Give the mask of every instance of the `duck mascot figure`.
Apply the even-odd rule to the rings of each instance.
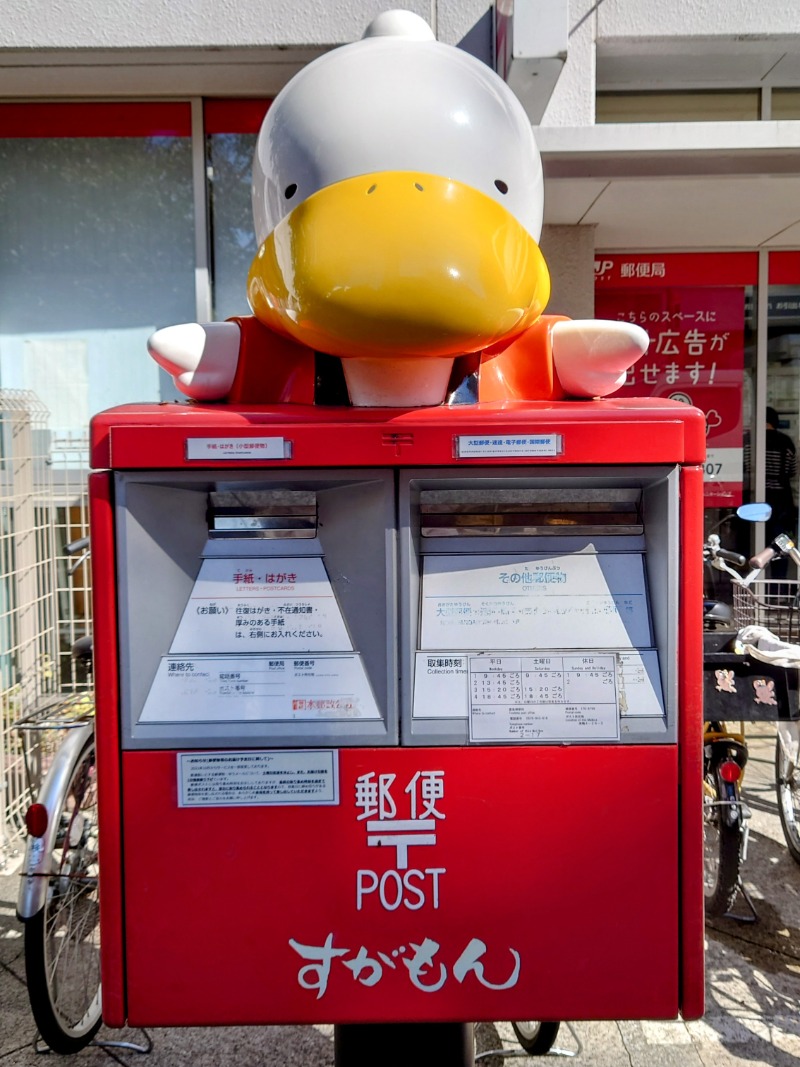
[[[407,11],[388,11],[375,18],[360,41],[333,50],[311,63],[290,81],[271,105],[258,137],[253,174],[253,204],[258,250],[246,282],[253,315],[224,322],[173,326],[157,331],[148,342],[152,357],[173,376],[180,391],[196,400],[245,404],[349,402],[355,406],[414,407],[451,402],[603,397],[621,386],[627,370],[647,349],[647,333],[631,323],[543,316],[551,292],[548,271],[538,244],[543,216],[542,166],[534,135],[522,105],[499,76],[465,51],[437,42],[425,20]]]

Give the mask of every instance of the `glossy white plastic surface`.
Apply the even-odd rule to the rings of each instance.
[[[543,209],[542,167],[531,125],[518,99],[494,71],[462,50],[437,42],[424,21],[408,12],[387,12],[375,19],[360,41],[335,49],[309,64],[285,87],[270,107],[259,136],[253,174],[253,205],[257,240],[260,245],[281,219],[311,194],[344,179],[375,172],[413,171],[455,179],[498,200],[537,241],[540,235]]]
[[[636,324],[611,320],[569,320],[556,323],[553,328],[552,337],[554,366],[560,382],[567,394],[576,397],[600,397],[608,395],[621,387],[625,380],[627,370],[644,354],[649,344],[649,338],[646,332]]]
[[[189,323],[170,326],[157,331],[148,339],[148,349],[153,359],[172,376],[178,389],[190,397],[200,400],[215,400],[224,398],[231,388],[237,368],[241,329],[233,322]]]

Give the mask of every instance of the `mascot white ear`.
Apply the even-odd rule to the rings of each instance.
[[[397,9],[381,13],[371,22],[363,33],[362,38],[387,36],[402,37],[408,40],[429,41],[435,41],[435,36],[428,23],[420,16],[407,10]]]

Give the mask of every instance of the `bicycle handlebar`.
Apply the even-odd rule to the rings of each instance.
[[[738,553],[721,548],[718,535],[711,533],[703,546],[704,559],[717,569],[725,571],[735,578],[739,577],[727,564],[733,564],[738,567],[743,567],[746,562],[746,558]]]
[[[771,546],[768,546],[759,553],[750,558],[747,565],[752,569],[762,571],[767,565],[778,553],[776,549]]]
[[[715,557],[724,560],[740,567],[744,566],[747,561],[745,557],[738,553],[720,548],[715,551]]]
[[[75,556],[80,553],[77,559],[73,559],[69,564],[68,569],[68,574],[71,578],[89,557],[91,552],[90,545],[90,538],[86,536],[75,540],[65,545],[65,553],[69,556]]]

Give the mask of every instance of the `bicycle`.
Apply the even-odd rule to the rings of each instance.
[[[560,1021],[517,1021],[511,1023],[515,1036],[522,1049],[530,1056],[543,1056],[548,1054],[555,1043],[560,1027]]]
[[[800,583],[797,579],[759,579],[746,586],[734,586],[734,620],[741,633],[751,626],[761,628],[765,634],[752,634],[757,643],[748,643],[748,651],[754,656],[778,666],[785,672],[786,690],[785,700],[789,708],[789,716],[778,720],[775,755],[775,778],[778,813],[787,849],[794,860],[800,865],[800,723],[796,717],[800,712],[798,705],[798,682],[800,666]],[[793,540],[782,533],[756,560],[765,562],[779,554],[787,556],[800,568],[800,554]]]
[[[73,1054],[92,1041],[101,1024],[99,892],[99,853],[94,706],[91,690],[74,696],[47,698],[15,725],[23,737],[23,754],[30,788],[32,779],[26,740],[32,732],[42,738],[47,730],[66,734],[56,749],[35,801],[28,809],[25,819],[28,836],[16,915],[24,925],[24,955],[30,1006],[42,1040],[56,1053]],[[70,576],[88,556],[88,538],[67,545],[67,554],[85,553],[70,569]],[[83,638],[73,648],[73,656],[84,660],[90,678],[91,648]]]
[[[704,840],[704,890],[706,915],[714,917],[729,914],[737,892],[741,887],[741,868],[746,859],[748,834],[747,820],[750,816],[750,811],[741,799],[741,787],[747,755],[747,750],[743,727],[737,732],[729,730],[724,721],[709,721],[704,724],[704,767],[703,786]]]
[[[755,909],[741,882],[740,869],[746,858],[748,810],[741,800],[740,792],[746,759],[745,720],[778,721],[775,764],[779,815],[790,854],[800,864],[800,774],[798,756],[800,740],[797,669],[800,665],[800,646],[786,643],[797,636],[798,583],[782,579],[772,580],[759,577],[771,559],[784,554],[800,565],[800,554],[789,536],[781,534],[766,548],[747,562],[750,570],[745,578],[735,572],[728,564],[744,565],[745,559],[719,549],[719,539],[711,536],[703,549],[707,560],[732,578],[733,610],[727,614],[713,609],[705,614],[714,624],[722,620],[734,627],[734,633],[724,633],[714,649],[713,635],[705,634],[706,706],[727,710],[732,703],[742,716],[738,732],[731,730],[722,718],[705,722],[704,822],[706,910],[709,915],[727,914],[738,889],[742,892],[755,918]],[[739,510],[743,517],[762,522],[768,515],[767,506],[751,505]],[[715,877],[708,853],[712,827],[717,833],[718,864]],[[717,685],[712,690],[708,678],[712,672]]]
[[[720,633],[718,627],[731,627],[732,615],[729,605],[708,601],[704,606],[704,689],[703,794],[704,890],[706,916],[714,917],[728,915],[737,893],[741,891],[753,914],[754,909],[741,881],[741,869],[747,856],[749,807],[742,801],[741,790],[748,756],[743,717],[739,719],[739,730],[730,728],[727,715],[732,703],[741,714],[744,705],[730,698],[736,691],[734,672],[741,664],[730,665],[729,645],[734,636],[727,628]],[[751,571],[744,579],[731,566],[743,567],[748,561],[742,555],[722,548],[717,534],[711,533],[703,545],[704,562],[727,574],[736,587],[746,587],[762,570],[766,563],[758,564],[755,558],[750,561]],[[749,521],[763,521],[770,509],[764,505],[744,505],[737,510],[737,516]]]

